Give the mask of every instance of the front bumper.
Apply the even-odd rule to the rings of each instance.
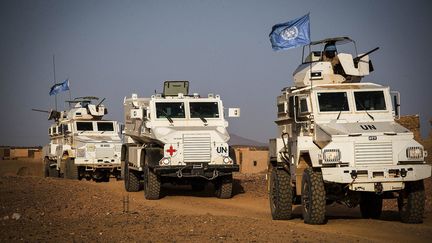
[[[105,169],[110,169],[119,168],[121,167],[121,163],[120,159],[110,159],[106,158],[100,159],[85,159],[75,158],[75,164],[78,166],[85,166],[86,168],[86,170],[91,168],[96,169],[104,168]]]
[[[239,165],[235,164],[233,165],[205,165],[199,164],[201,165],[191,165],[169,166],[160,166],[158,165],[153,167],[153,171],[157,174],[162,176],[175,177],[181,178],[184,177],[200,177],[204,178],[208,180],[212,180],[220,176],[229,175],[233,172],[239,172]]]
[[[349,189],[356,191],[377,191],[377,184],[384,191],[399,190],[404,188],[404,182],[422,180],[431,176],[431,166],[424,164],[418,164],[416,165],[396,165],[377,167],[340,167],[322,168],[323,181],[329,182],[349,184]]]

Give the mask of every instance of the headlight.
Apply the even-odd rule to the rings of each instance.
[[[85,157],[85,149],[77,149],[77,157]]]
[[[412,159],[422,159],[424,154],[423,153],[423,148],[421,147],[408,147],[406,150],[406,154],[407,158]]]
[[[223,160],[224,163],[227,164],[231,164],[232,162],[232,160],[228,157],[224,157]]]
[[[159,162],[160,165],[166,165],[170,164],[170,159],[165,157],[166,158],[162,158]]]
[[[87,151],[90,152],[94,152],[95,150],[95,145],[93,144],[87,144],[86,147],[87,147]]]
[[[338,149],[328,149],[323,151],[323,157],[324,161],[329,162],[339,162],[341,157],[340,154],[340,150]]]

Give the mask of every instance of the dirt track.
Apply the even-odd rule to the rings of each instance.
[[[409,242],[432,242],[432,220],[430,196],[427,203],[427,211],[424,223],[419,225],[409,225],[400,223],[394,203],[386,204],[381,220],[361,220],[358,208],[350,209],[336,205],[327,206],[327,224],[317,226],[305,225],[300,217],[301,208],[295,208],[296,218],[289,221],[273,221],[270,217],[264,177],[238,175],[235,186],[236,195],[230,200],[221,200],[213,197],[211,185],[202,193],[192,192],[189,187],[165,187],[163,199],[156,201],[148,201],[144,199],[143,192],[129,193],[124,191],[122,182],[113,180],[108,183],[99,183],[48,178],[11,176],[0,178],[0,242],[17,240],[32,241],[187,241],[330,241],[386,241]],[[129,195],[129,213],[123,213],[123,196]],[[13,213],[19,213],[20,219],[11,219]],[[428,181],[428,192],[430,192],[430,181]]]

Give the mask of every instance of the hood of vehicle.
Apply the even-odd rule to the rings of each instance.
[[[320,147],[324,147],[327,143],[331,141],[333,136],[361,136],[365,135],[369,136],[372,135],[376,136],[387,135],[393,135],[411,133],[411,131],[397,123],[393,121],[389,122],[369,122],[347,123],[329,122],[331,123],[316,124],[316,127],[314,136],[314,140]]]

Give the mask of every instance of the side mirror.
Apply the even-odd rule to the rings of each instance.
[[[228,117],[240,117],[240,108],[229,108],[228,111]]]
[[[400,119],[400,93],[397,91],[391,91],[391,94],[393,106],[393,114],[395,118]]]

